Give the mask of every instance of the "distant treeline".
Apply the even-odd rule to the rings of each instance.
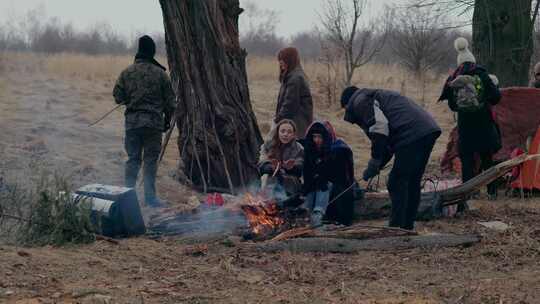
[[[68,52],[92,55],[111,54],[117,55],[134,54],[136,50],[136,39],[138,35],[129,38],[115,31],[109,24],[103,23],[84,30],[77,29],[70,23],[65,23],[57,18],[44,18],[38,15],[36,11],[30,11],[23,19],[15,23],[6,22],[0,25],[0,50],[7,51],[28,51],[51,54]],[[240,35],[241,44],[251,56],[275,56],[281,48],[292,45],[298,48],[304,60],[316,60],[320,57],[322,52],[321,48],[322,42],[320,35],[316,30],[299,33],[289,38],[285,38],[275,31],[275,27],[260,24],[250,27]],[[165,55],[165,39],[163,33],[150,33],[156,42],[158,54]],[[397,60],[389,48],[380,53],[375,60],[384,63],[396,62]],[[455,61],[454,55],[450,51],[447,60],[441,61],[441,67],[445,68]],[[448,43],[442,43],[439,47],[451,49],[453,37],[449,36]]]
[[[134,54],[136,50],[136,40],[139,34],[128,37],[117,32],[111,25],[104,23],[83,30],[77,29],[70,23],[63,22],[57,18],[48,18],[39,8],[30,11],[18,20],[0,23],[0,51],[29,51],[50,54],[68,52],[93,55],[110,54],[119,55]],[[251,56],[275,56],[280,49],[287,46],[294,46],[298,48],[304,60],[317,60],[329,54],[324,54],[324,46],[327,38],[316,28],[310,31],[299,33],[286,39],[276,29],[276,25],[281,21],[276,11],[259,9],[253,2],[248,2],[245,13],[240,20],[244,23],[240,36],[241,44]],[[414,57],[426,55],[405,54],[405,61],[401,50],[393,45],[397,41],[407,41],[412,39],[403,29],[403,25],[396,24],[388,35],[386,44],[372,61],[379,63],[401,63],[407,65],[416,64]],[[466,36],[470,39],[470,33],[458,30],[445,30],[443,37],[437,40],[435,48],[431,47],[430,52],[443,54],[441,58],[432,69],[444,72],[455,65],[456,56],[453,47],[453,40],[459,36]],[[158,54],[165,55],[165,39],[163,33],[148,33],[156,40]],[[373,41],[377,41],[378,33],[373,33]],[[540,36],[536,35],[535,42],[540,41]],[[416,58],[419,63],[422,58]],[[439,33],[438,29],[432,32]]]
[[[118,33],[108,24],[104,23],[98,24],[85,30],[78,30],[70,23],[63,22],[57,18],[48,18],[38,9],[31,10],[24,16],[22,16],[15,21],[7,21],[0,24],[0,50],[7,51],[28,51],[53,54],[65,52],[80,53],[92,55],[109,54],[125,54],[134,53],[136,46],[135,41],[135,37],[131,39]],[[160,52],[164,52],[164,35],[162,34],[153,35]]]

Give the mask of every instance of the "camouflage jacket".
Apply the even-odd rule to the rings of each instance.
[[[164,116],[171,118],[176,106],[175,97],[168,75],[161,69],[155,65],[143,59],[137,59],[134,64],[125,69],[120,75],[114,87],[113,94],[116,104],[126,104],[125,117],[125,128],[127,130],[145,127],[163,130],[165,125]]]

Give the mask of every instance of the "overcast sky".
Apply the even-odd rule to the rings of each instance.
[[[30,0],[0,0],[0,20],[18,19],[26,14],[29,10],[38,8],[49,17],[58,17],[63,22],[71,22],[79,29],[84,29],[103,22],[108,23],[121,34],[130,35],[139,32],[163,32],[163,27],[161,10],[158,0]],[[272,9],[280,13],[280,21],[277,28],[278,32],[281,36],[289,36],[298,32],[312,29],[317,22],[318,16],[317,12],[321,10],[321,5],[325,0],[251,0],[261,8]],[[381,10],[385,4],[400,5],[407,1],[399,0],[367,0],[371,8],[370,12]],[[241,4],[250,0],[240,0]]]

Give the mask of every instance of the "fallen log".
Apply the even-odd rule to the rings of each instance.
[[[438,191],[422,192],[421,200],[418,211],[418,220],[427,220],[439,217],[441,216],[443,207],[452,205],[468,199],[473,194],[485,186],[502,176],[515,167],[529,160],[540,158],[539,154],[533,155],[522,155],[496,165],[485,171],[474,178],[458,186]],[[357,204],[355,210],[355,215],[361,219],[372,219],[386,217],[390,214],[391,206],[391,200],[387,191],[382,192],[368,192],[364,194],[364,199]]]
[[[258,250],[271,253],[283,251],[288,251],[298,253],[312,252],[333,253],[353,253],[363,251],[374,251],[401,250],[419,248],[430,249],[444,247],[457,247],[462,246],[467,247],[480,242],[480,237],[473,235],[432,234],[434,235],[403,236],[363,240],[332,238],[297,238],[276,242],[267,242],[254,245]]]
[[[439,192],[443,206],[456,204],[465,199],[476,191],[492,182],[502,176],[515,167],[520,165],[526,161],[540,158],[540,154],[528,155],[524,154],[506,161],[498,164],[483,172],[472,179],[456,187],[444,190]]]

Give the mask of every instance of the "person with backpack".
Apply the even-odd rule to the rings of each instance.
[[[431,115],[412,100],[396,92],[382,89],[359,88],[352,86],[344,90],[341,97],[341,106],[346,109],[344,120],[352,124],[356,124],[361,128],[371,141],[371,158],[362,176],[363,180],[367,181],[378,175],[395,154],[394,163],[387,184],[392,204],[389,226],[413,230],[421,195],[421,184],[422,178],[436,140],[441,135],[441,130]]]
[[[468,41],[461,37],[454,41],[455,48],[458,53],[457,60],[458,67],[452,75],[446,81],[439,101],[447,100],[450,109],[457,113],[458,141],[458,149],[462,167],[462,181],[466,182],[493,165],[493,156],[501,147],[501,135],[492,112],[492,106],[496,105],[501,99],[501,94],[493,79],[483,67],[476,64],[476,60],[468,47]],[[490,200],[496,198],[497,190],[494,184],[490,184],[487,189]],[[464,211],[467,207],[466,203],[460,203],[457,211]],[[480,171],[476,170],[476,158],[480,159]]]

